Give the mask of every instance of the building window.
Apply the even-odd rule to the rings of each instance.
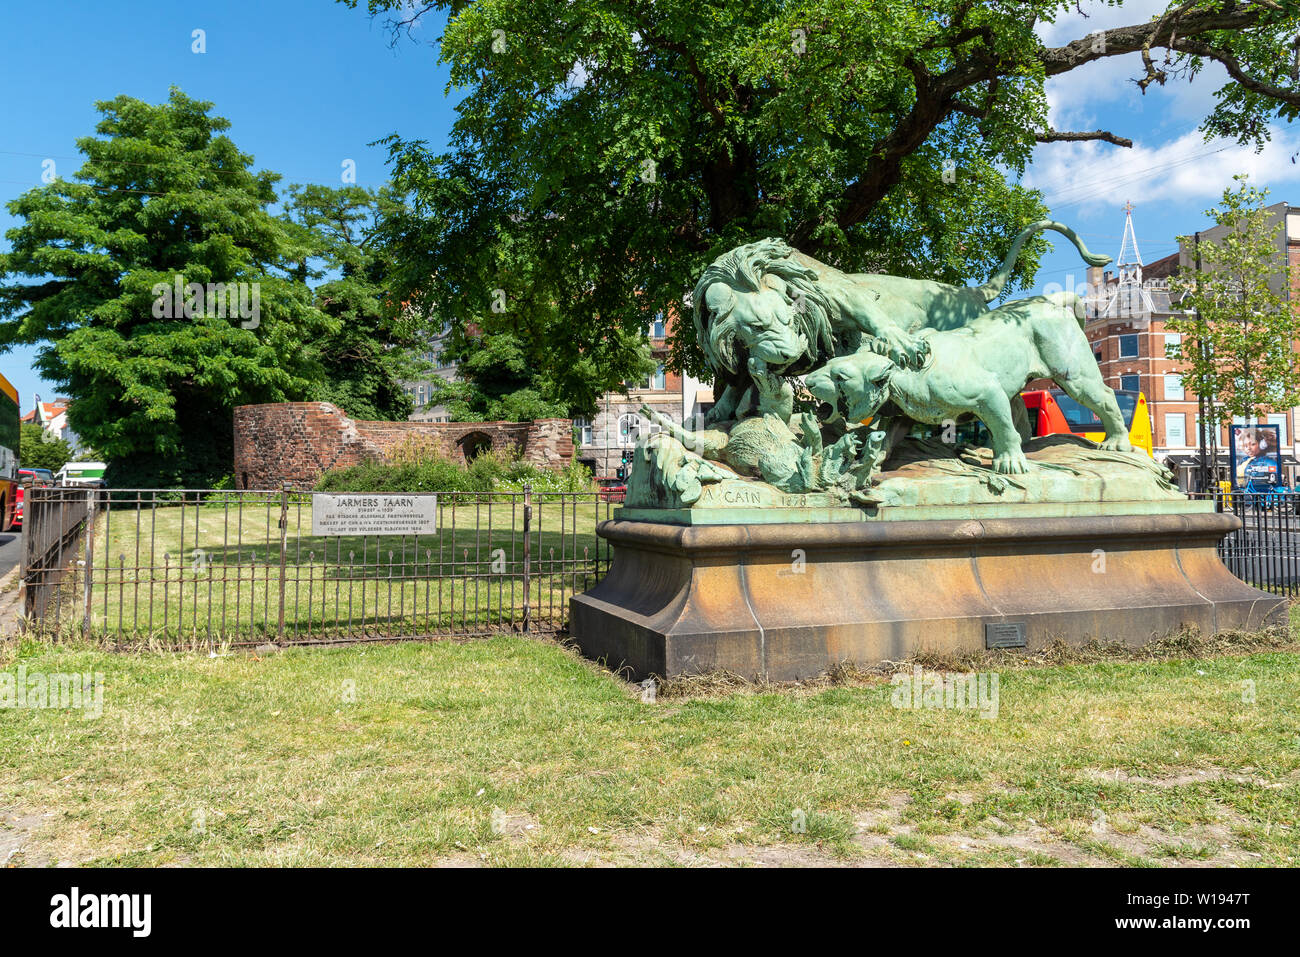
[[[1177,350],[1182,341],[1182,335],[1178,333],[1168,333],[1164,335],[1164,343],[1166,351],[1166,357],[1169,357],[1171,350]]]
[[[631,413],[619,416],[618,429],[619,445],[626,446],[635,444],[642,428],[640,418],[637,414]]]
[[[618,436],[619,444],[623,446],[631,446],[662,430],[658,424],[648,422],[636,413],[629,413],[620,416],[618,422]]]
[[[1118,337],[1119,339],[1119,358],[1136,358],[1139,354],[1139,337],[1136,335],[1122,335]]]
[[[1096,361],[1099,365],[1103,362],[1103,353],[1099,350],[1094,353]]]
[[[1168,448],[1182,448],[1187,447],[1185,428],[1186,428],[1186,415],[1182,413],[1165,413],[1165,443]]]
[[[656,314],[650,326],[649,331],[651,338],[660,339],[664,338],[666,333],[666,325],[663,311]]]
[[[426,389],[424,385],[419,385],[417,389],[416,403],[417,407],[423,407],[426,403]]]
[[[579,444],[583,446],[590,446],[593,442],[593,427],[591,421],[588,419],[580,417],[574,419],[574,428],[580,432],[580,439]]]
[[[659,364],[655,372],[648,378],[648,383],[645,387],[652,390],[662,390],[666,388],[666,376],[665,369],[663,364]]]
[[[1120,390],[1134,392],[1140,391],[1140,376],[1135,373],[1130,375],[1122,375],[1120,378]]]
[[[1164,398],[1167,400],[1182,400],[1186,397],[1180,375],[1176,374],[1168,374],[1164,376]]]

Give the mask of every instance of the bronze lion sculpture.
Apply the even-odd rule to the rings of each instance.
[[[892,403],[909,420],[930,425],[976,417],[989,428],[994,455],[993,470],[1002,473],[1028,472],[1013,407],[1028,380],[1050,377],[1071,397],[1098,415],[1107,432],[1101,448],[1129,452],[1128,431],[1113,391],[1105,385],[1083,328],[1081,302],[1072,292],[1017,301],[986,314],[957,330],[921,332],[929,348],[925,364],[919,369],[900,365],[887,357],[864,350],[853,355],[837,357],[807,376],[805,383],[809,391],[849,419],[859,421],[874,416],[887,403]]]
[[[1051,229],[1068,237],[1089,265],[1104,265],[1111,257],[1091,254],[1071,228],[1045,219],[1030,225],[1018,234],[997,273],[984,285],[968,287],[881,274],[848,274],[798,252],[779,239],[768,239],[738,247],[722,256],[705,269],[692,295],[696,335],[721,392],[708,422],[740,419],[754,412],[758,399],[754,378],[771,373],[789,377],[806,374],[835,358],[867,349],[886,356],[901,366],[916,366],[923,360],[927,346],[921,330],[956,330],[989,313],[988,304],[1002,292],[1025,242],[1038,232]]]

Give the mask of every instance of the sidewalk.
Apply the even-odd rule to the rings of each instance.
[[[19,568],[15,567],[0,577],[0,639],[11,637],[17,632],[18,620],[22,610],[19,587],[20,583]]]

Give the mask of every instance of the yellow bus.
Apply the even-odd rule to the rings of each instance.
[[[1064,433],[1075,434],[1099,443],[1105,436],[1103,425],[1094,413],[1058,389],[1022,392],[1030,416],[1031,432],[1034,436]],[[1149,411],[1144,393],[1137,391],[1115,390],[1115,396],[1129,433],[1130,443],[1153,457],[1153,438]]]
[[[5,532],[13,528],[19,481],[20,418],[18,392],[4,376],[0,374],[0,521]]]

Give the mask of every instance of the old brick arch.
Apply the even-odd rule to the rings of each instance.
[[[561,469],[573,458],[572,423],[570,419],[540,419],[527,422],[485,422],[451,423],[366,421],[350,419],[340,408],[325,402],[298,402],[241,406],[234,409],[234,472],[243,488],[275,488],[286,482],[302,487],[314,485],[325,471],[342,468],[365,461],[380,461],[412,440],[430,445],[449,458],[463,460],[482,450],[478,444],[485,438],[492,449],[514,452],[532,464]]]
[[[471,461],[479,455],[493,449],[493,442],[491,436],[487,432],[477,429],[466,433],[455,443],[460,451],[460,457],[466,462]]]

